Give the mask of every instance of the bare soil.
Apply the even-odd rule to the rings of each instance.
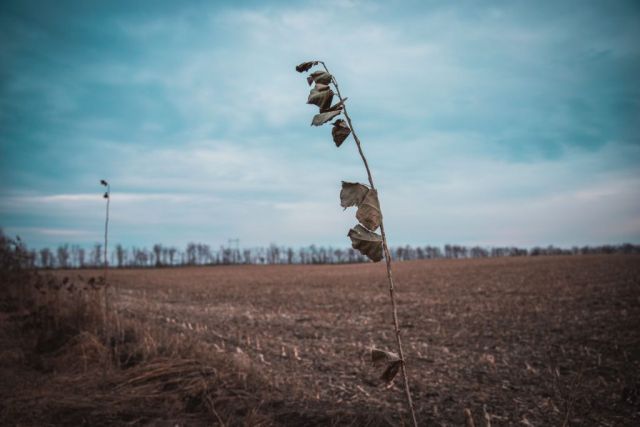
[[[640,257],[611,255],[394,262],[399,314],[411,388],[420,426],[469,426],[467,408],[475,426],[640,426]],[[382,263],[328,266],[241,266],[109,271],[109,280],[117,289],[116,304],[121,317],[135,319],[147,328],[201,343],[218,358],[233,360],[232,368],[243,372],[248,402],[264,415],[256,425],[409,425],[400,376],[390,385],[384,384],[370,362],[370,348],[396,351],[385,268]],[[209,420],[214,424],[234,425],[233,412],[221,408],[226,416]],[[133,414],[128,425],[154,424]],[[71,425],[62,420],[48,420],[48,425]],[[90,414],[83,418],[86,425],[92,425]],[[100,272],[81,271],[85,277]],[[77,276],[77,271],[56,273]],[[5,399],[11,393],[3,386]]]

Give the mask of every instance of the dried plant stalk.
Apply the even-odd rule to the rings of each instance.
[[[312,61],[301,64],[295,69],[299,72],[304,72],[321,63],[326,73],[319,71],[313,73],[307,78],[309,85],[315,81],[316,87],[312,89],[308,103],[316,105],[320,108],[320,114],[315,116],[312,125],[319,126],[331,120],[341,113],[345,116],[348,128],[353,135],[360,155],[366,169],[371,192],[375,198],[373,205],[377,204],[377,194],[367,160],[363,152],[360,141],[355,131],[345,103],[346,99],[341,96],[339,86],[337,81],[323,61]],[[401,369],[403,374],[405,395],[411,414],[414,426],[418,426],[410,390],[407,370],[402,345],[401,334],[398,319],[394,285],[391,264],[391,258],[387,243],[381,211],[378,211],[379,215],[372,218],[373,230],[369,231],[363,227],[360,234],[357,226],[349,232],[349,237],[360,239],[363,234],[369,239],[379,224],[381,234],[382,248],[385,256],[390,297],[392,306],[392,314]],[[334,127],[332,134],[338,148],[349,135],[342,119],[333,123]],[[336,105],[328,108],[334,93],[328,87],[329,82],[334,85],[339,101]],[[367,252],[367,256],[375,262],[380,260],[382,254],[372,255]],[[342,204],[343,207],[351,206],[357,203],[350,200]],[[377,241],[368,241],[367,248],[376,247]],[[347,186],[357,186],[357,184],[343,182],[343,189]],[[389,373],[385,376],[388,380],[392,380],[394,374]],[[366,221],[360,221],[368,226]],[[373,208],[378,209],[379,205]],[[395,368],[397,372],[397,364]]]
[[[104,284],[105,322],[104,328],[105,340],[108,346],[110,338],[109,305],[108,284],[107,280],[108,264],[107,254],[108,242],[108,229],[109,217],[110,195],[110,186],[108,182],[104,180],[101,180],[101,184],[106,187],[106,191],[103,196],[107,200],[106,207],[105,233],[104,238]]]

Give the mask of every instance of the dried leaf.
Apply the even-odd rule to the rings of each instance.
[[[332,130],[332,136],[335,143],[337,147],[340,147],[342,144],[350,134],[351,132],[345,121],[340,119],[333,123],[334,128]]]
[[[364,228],[362,225],[358,224],[348,232],[348,236],[351,239],[353,248],[359,250],[361,254],[365,255],[374,262],[378,262],[383,259],[382,240],[381,236]]]
[[[338,115],[341,114],[341,111],[331,111],[333,112],[322,113],[315,115],[312,121],[312,126],[320,126],[327,122],[331,120]]]
[[[314,61],[310,62],[306,62],[302,63],[297,66],[296,67],[296,71],[300,73],[308,71],[309,69],[318,64],[318,62],[317,61]]]
[[[310,92],[308,99],[307,104],[312,104],[318,106],[320,109],[327,108],[331,105],[333,98],[334,93],[328,86],[324,85],[316,85]]]
[[[389,352],[381,350],[376,349],[372,349],[371,353],[373,365],[374,367],[378,367],[387,366],[383,372],[380,377],[380,379],[387,382],[391,382],[398,372],[399,369],[402,362],[398,354],[393,352]]]
[[[328,73],[324,73],[315,78],[315,82],[321,84],[330,84],[332,81],[332,75]]]
[[[339,102],[335,104],[329,108],[320,110],[321,113],[339,110],[340,110],[344,109],[343,108],[344,101],[345,103],[348,98],[344,98],[343,101]]]
[[[342,189],[340,193],[340,197],[341,205],[345,209],[352,206],[360,206],[369,190],[369,188],[362,184],[358,183],[353,183],[342,181]]]
[[[400,365],[403,362],[395,362],[390,364],[389,364],[383,373],[381,374],[380,379],[387,382],[388,383],[392,381],[398,372]]]
[[[376,349],[371,349],[371,353],[373,365],[375,367],[379,367],[383,366],[388,363],[396,362],[401,360],[397,353]]]
[[[311,85],[314,81],[317,83],[324,84],[329,85],[327,84],[331,83],[332,77],[332,75],[324,71],[320,70],[318,70],[307,77],[308,84]]]
[[[325,73],[325,71],[319,70],[310,74],[307,78],[308,84],[310,85],[314,82],[316,77],[321,75]]]
[[[377,190],[371,188],[367,193],[363,201],[359,206],[355,217],[369,230],[374,231],[382,224],[382,216]]]

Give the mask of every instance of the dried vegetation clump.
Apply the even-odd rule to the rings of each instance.
[[[195,337],[143,324],[131,313],[111,314],[112,332],[108,342],[104,341],[101,322],[103,317],[91,307],[83,307],[81,311],[59,309],[67,304],[77,306],[70,294],[56,299],[55,306],[41,300],[22,312],[3,313],[0,360],[0,370],[3,380],[0,389],[0,425],[66,425],[71,426],[92,425],[210,425],[214,422],[223,423],[223,417],[229,421],[224,425],[263,425],[268,418],[259,411],[263,396],[268,389],[260,372],[238,359],[220,354],[197,342]],[[55,292],[68,292],[65,287]]]
[[[228,426],[323,425],[332,420],[323,414],[301,411],[299,407],[291,407],[287,401],[288,389],[271,386],[259,367],[238,347],[230,352],[219,352],[214,344],[200,341],[195,335],[150,323],[145,308],[139,312],[118,309],[119,295],[106,286],[103,276],[84,278],[79,275],[71,278],[58,271],[43,275],[36,271],[20,271],[19,252],[6,245],[0,256],[3,266],[0,293],[0,425],[109,426],[113,425],[196,426],[224,425]],[[106,291],[116,303],[108,318],[104,315]],[[105,318],[111,323],[107,340],[104,335]],[[146,305],[141,299],[137,308]]]

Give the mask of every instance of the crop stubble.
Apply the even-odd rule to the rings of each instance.
[[[412,391],[421,419],[440,425],[462,425],[467,407],[478,425],[485,425],[487,417],[492,425],[562,425],[569,412],[570,425],[631,425],[638,420],[638,403],[622,401],[623,389],[634,389],[640,381],[640,258],[635,256],[581,256],[470,260],[417,261],[398,263],[397,273],[404,339],[413,376]],[[371,264],[325,266],[237,266],[202,268],[114,271],[109,279],[120,288],[120,308],[154,326],[178,330],[210,343],[215,350],[242,359],[248,368],[264,374],[274,388],[286,390],[292,403],[311,413],[319,409],[327,413],[368,415],[372,425],[396,422],[402,409],[402,394],[380,383],[369,363],[370,347],[393,349],[393,327],[385,302],[383,266]]]

